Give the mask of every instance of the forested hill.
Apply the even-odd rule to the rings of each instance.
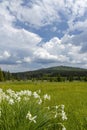
[[[37,70],[35,71],[60,71],[58,70],[63,71],[87,71],[87,69],[79,68],[66,66],[57,66],[55,67],[45,68]]]
[[[14,73],[12,74],[14,78],[22,79],[25,80],[30,79],[45,80],[53,80],[57,81],[59,78],[60,77],[64,80],[81,80],[85,79],[86,81],[87,77],[87,69],[77,68],[73,67],[61,66],[57,66],[55,67],[45,68],[37,70],[24,72]]]

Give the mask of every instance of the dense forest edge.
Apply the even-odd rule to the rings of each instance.
[[[55,66],[57,67],[53,67],[41,69],[32,71],[23,72],[11,73],[8,71],[3,71],[0,67],[0,82],[5,81],[11,81],[9,80],[13,81],[18,80],[16,81],[25,80],[23,81],[28,80],[36,81],[40,80],[43,81],[58,82],[71,81],[69,82],[74,81],[83,81],[87,82],[87,69],[78,68],[63,66]]]

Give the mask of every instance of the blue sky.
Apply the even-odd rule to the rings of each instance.
[[[4,70],[8,70],[12,72],[23,71],[32,70],[53,66],[61,65],[77,67],[87,68],[87,0],[34,0],[0,0],[0,67]]]

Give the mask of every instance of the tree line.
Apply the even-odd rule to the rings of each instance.
[[[0,82],[10,80],[14,79],[13,78],[12,74],[8,71],[6,72],[7,71],[2,71],[1,67],[0,70]]]
[[[8,71],[2,71],[1,67],[0,70],[0,82],[5,81],[11,81],[18,80],[16,81],[25,80],[23,81],[27,80],[38,81],[38,80],[45,81],[56,82],[60,82],[71,81],[69,82],[76,81],[87,81],[87,72],[84,71],[82,74],[82,72],[74,71],[76,72],[69,71],[71,72],[65,71],[64,72],[60,71],[56,72],[56,73],[51,71],[51,73],[47,72],[39,71],[26,72],[16,73],[11,73]]]

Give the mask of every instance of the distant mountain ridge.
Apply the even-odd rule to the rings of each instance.
[[[82,78],[87,77],[87,69],[81,68],[72,67],[66,66],[56,66],[54,67],[44,68],[32,71],[20,72],[16,73],[12,73],[12,74],[14,77],[18,77],[20,79],[39,79],[37,80],[41,79],[42,81],[42,79],[47,80],[51,78],[53,78],[57,79],[59,75],[60,76],[66,79],[68,79],[69,77],[73,77],[74,79],[78,79]]]
[[[42,70],[61,70],[66,71],[64,70],[71,71],[69,70],[78,71],[76,70],[81,71],[85,71],[83,70],[87,71],[87,69],[83,68],[72,67],[68,66],[55,66],[53,67],[44,68],[40,69],[39,69],[35,71]]]

